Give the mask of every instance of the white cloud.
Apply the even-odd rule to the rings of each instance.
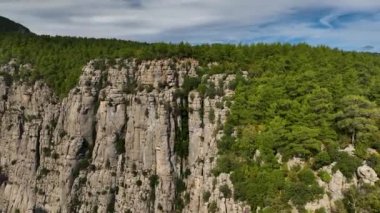
[[[66,35],[100,37],[113,37],[137,40],[152,41],[175,41],[184,40],[197,43],[202,42],[255,40],[264,37],[275,37],[289,39],[301,37],[312,43],[323,43],[346,48],[357,48],[369,45],[376,46],[380,41],[380,20],[355,20],[342,28],[334,29],[332,22],[337,20],[340,15],[352,12],[367,12],[375,14],[380,11],[380,1],[374,0],[307,0],[294,0],[290,1],[278,0],[143,0],[40,0],[0,0],[0,14],[20,22],[38,34]],[[312,27],[304,18],[310,14],[304,14],[297,20],[282,21],[291,15],[318,9],[330,9],[330,14],[324,14],[318,19],[320,24],[324,25],[326,29]],[[260,28],[259,26],[268,23],[275,23],[270,27]]]

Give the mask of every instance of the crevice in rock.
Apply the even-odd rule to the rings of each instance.
[[[97,113],[100,105],[100,101],[101,101],[99,96],[102,89],[107,85],[108,77],[108,71],[105,71],[101,70],[101,75],[98,83],[94,86],[96,90],[96,93],[94,97],[94,108],[93,106],[94,111],[94,115],[95,117]]]
[[[36,143],[35,148],[35,171],[37,171],[40,165],[40,139],[41,127],[39,126],[37,133]]]
[[[201,122],[200,126],[204,131],[204,97],[201,97],[200,100],[200,105],[199,114]]]
[[[159,178],[157,174],[154,174],[149,177],[150,185],[151,190],[150,191],[148,203],[148,208],[150,213],[154,213],[155,211],[154,207],[155,205],[156,196],[155,192],[156,190],[156,186],[157,186],[159,182]]]
[[[106,212],[109,213],[113,213],[115,212],[116,200],[116,194],[118,193],[118,189],[116,188],[111,188],[110,191],[110,196],[108,201],[107,206]]]
[[[22,136],[24,132],[24,115],[22,114],[23,115],[19,115],[18,118],[18,122],[19,132],[18,139],[21,140],[22,138]]]
[[[35,206],[33,209],[33,213],[47,213],[48,211],[41,207],[39,207]]]
[[[224,200],[225,212],[228,213],[227,204],[227,198],[224,198]]]
[[[95,146],[95,144],[97,136],[97,121],[95,120],[92,125],[92,140],[88,142],[90,142],[90,146],[93,147]],[[95,115],[93,116],[96,116],[96,112]]]
[[[197,211],[200,212],[201,204],[201,197],[199,196],[196,198],[198,199],[197,206]]]
[[[169,106],[167,114],[167,120],[168,124],[167,129],[167,138],[168,156],[168,160],[170,164],[171,171],[170,171],[172,174],[174,170],[175,172],[175,167],[173,162],[172,161],[172,155],[173,155],[170,142],[172,126],[171,122],[172,108],[169,104]],[[173,115],[174,119],[175,121],[175,117]]]

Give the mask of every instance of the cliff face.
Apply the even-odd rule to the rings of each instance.
[[[13,63],[1,66],[0,88],[0,212],[181,212],[250,212],[249,208],[243,204],[232,201],[233,188],[227,173],[214,178],[211,172],[216,163],[217,153],[216,141],[221,135],[220,127],[225,120],[228,110],[223,97],[203,98],[195,90],[184,96],[178,95],[178,89],[183,83],[185,76],[196,76],[197,61],[188,59],[179,61],[169,60],[142,61],[128,60],[118,61],[117,64],[99,70],[99,61],[92,61],[83,68],[83,72],[77,85],[62,101],[55,97],[52,91],[42,82],[38,81],[32,84],[18,80],[12,80],[12,76],[19,67]],[[234,75],[215,75],[208,79],[218,85],[222,81],[227,82],[234,79]],[[227,97],[234,93],[225,86],[221,85]],[[32,69],[25,65],[22,69]]]

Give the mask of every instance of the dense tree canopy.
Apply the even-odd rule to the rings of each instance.
[[[312,177],[311,173],[299,168],[287,168],[281,164],[294,157],[304,159],[307,168],[317,169],[335,162],[334,170],[338,169],[348,178],[352,177],[363,160],[378,159],[377,155],[367,154],[367,147],[380,151],[379,128],[378,87],[377,83],[380,75],[379,56],[362,53],[354,53],[342,52],[321,47],[313,48],[304,45],[292,46],[278,46],[274,45],[264,51],[269,55],[262,57],[255,54],[248,69],[249,79],[238,83],[231,114],[225,127],[226,134],[219,143],[220,156],[216,172],[232,172],[232,178],[236,188],[235,198],[249,201],[253,208],[260,207],[275,212],[289,208],[288,199],[301,210],[304,204],[320,197],[323,191]],[[355,156],[339,151],[351,144],[355,145],[356,151]],[[328,180],[328,175],[321,173],[321,179]],[[234,128],[237,132],[236,138],[230,135]],[[307,174],[308,178],[300,178],[300,174]],[[260,154],[257,159],[258,150]]]
[[[346,96],[342,99],[342,110],[337,113],[337,124],[338,128],[351,134],[351,143],[354,144],[357,139],[361,141],[368,142],[366,141],[375,142],[379,140],[379,130],[376,123],[379,118],[380,114],[379,110],[376,105],[376,104],[361,96],[354,96],[350,95]]]

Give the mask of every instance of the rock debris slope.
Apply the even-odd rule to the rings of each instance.
[[[196,76],[197,62],[191,59],[181,60],[168,59],[147,61],[127,60],[119,60],[113,66],[104,66],[104,62],[97,60],[91,61],[83,68],[83,72],[77,85],[63,101],[56,98],[52,91],[41,81],[31,83],[21,78],[16,79],[15,75],[19,69],[32,69],[31,65],[18,65],[14,61],[0,67],[0,88],[0,212],[207,212],[250,212],[250,208],[233,200],[233,188],[227,173],[214,178],[211,172],[216,163],[217,153],[216,140],[222,135],[221,126],[225,120],[228,110],[223,97],[203,98],[196,90],[181,96],[178,91],[184,81],[185,76]],[[218,82],[234,80],[234,75],[213,75],[207,80],[222,88],[226,96],[231,96],[234,92]]]

